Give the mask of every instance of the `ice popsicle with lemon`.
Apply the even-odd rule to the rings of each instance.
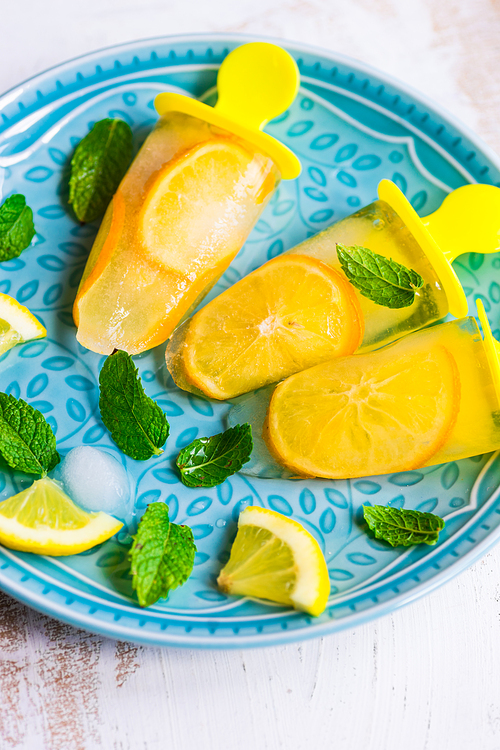
[[[391,180],[383,179],[378,186],[379,199],[295,247],[288,252],[317,258],[342,273],[337,252],[337,243],[363,246],[380,255],[390,258],[415,271],[422,277],[424,285],[416,290],[413,304],[395,309],[377,304],[356,290],[364,321],[364,335],[359,351],[366,351],[381,346],[443,318],[449,313],[458,318],[465,317],[469,311],[464,291],[451,264],[458,256],[468,252],[491,253],[500,251],[500,188],[492,185],[468,185],[458,188],[447,196],[440,207],[431,215],[421,218],[398,187]]]
[[[99,353],[110,354],[116,347],[134,355],[165,341],[184,315],[200,301],[239,251],[280,180],[295,178],[300,171],[300,162],[286,147],[260,130],[267,122],[285,110],[295,98],[299,79],[297,65],[284,49],[268,43],[250,43],[237,48],[226,57],[218,73],[218,101],[214,108],[188,97],[172,93],[159,94],[154,102],[160,118],[123,179],[105,215],[88,260],[75,301],[74,316],[78,329],[77,338],[82,345]]]
[[[489,452],[500,448],[500,344],[493,339],[482,303],[477,302],[484,340],[474,317],[466,317],[413,333],[388,346],[373,352],[332,360],[291,376],[276,387],[271,398],[264,427],[263,435],[272,456],[295,475],[334,478],[347,478],[405,471],[442,463]]]
[[[394,183],[384,179],[380,184],[378,200],[262,266],[212,301],[177,330],[166,351],[167,364],[176,383],[183,389],[218,399],[231,398],[280,380],[303,369],[332,358],[379,347],[443,318],[450,312],[459,318],[467,315],[467,300],[450,261],[464,252],[494,252],[500,250],[500,188],[488,185],[468,185],[453,191],[434,214],[421,219]],[[360,246],[417,273],[422,283],[408,306],[390,307],[370,299],[349,281],[337,254],[337,243]]]

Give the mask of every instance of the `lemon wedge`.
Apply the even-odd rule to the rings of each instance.
[[[299,475],[332,478],[347,478],[397,472],[419,468],[426,464],[444,443],[455,422],[460,402],[460,380],[457,365],[450,351],[440,344],[423,351],[414,350],[404,341],[369,354],[342,358],[321,364],[290,377],[276,388],[271,399],[264,429],[264,438],[271,452],[279,463]]]
[[[22,551],[55,556],[70,555],[85,551],[109,538],[119,531],[123,524],[114,518],[102,512],[96,513],[88,513],[78,508],[63,490],[61,484],[46,477],[36,481],[27,489],[0,503],[0,543],[9,548]]]
[[[6,294],[0,292],[0,355],[4,353],[16,345],[30,340],[45,337],[47,332],[44,327],[27,308],[13,298]]]
[[[250,506],[241,511],[238,522],[238,532],[232,547],[229,561],[221,571],[217,580],[219,588],[226,593],[262,598],[290,606],[316,616],[320,615],[325,609],[330,591],[329,577],[325,559],[316,540],[301,524],[279,513],[258,507]]]

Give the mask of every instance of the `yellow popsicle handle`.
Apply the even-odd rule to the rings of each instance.
[[[436,274],[446,296],[450,313],[457,318],[467,317],[468,312],[468,302],[459,280],[451,264],[444,254],[441,248],[426,225],[397,185],[388,179],[383,179],[378,186],[379,199],[389,204],[410,231],[422,250]]]
[[[468,304],[460,282],[451,264],[454,259],[466,252],[491,253],[500,251],[500,188],[489,185],[476,184],[460,187],[446,197],[439,209],[426,217],[421,218],[401,191],[392,181],[385,179],[379,183],[378,190],[379,198],[389,204],[412,233],[422,249],[436,273],[447,297],[450,313],[459,319],[468,315]]]
[[[243,45],[235,49],[226,57],[221,66],[217,77],[218,100],[214,108],[217,112],[231,120],[253,130],[261,130],[272,119],[287,109],[295,99],[299,84],[299,72],[294,59],[281,47],[270,43],[256,42]]]
[[[238,47],[228,54],[220,67],[217,80],[218,100],[214,108],[195,99],[175,93],[167,92],[159,94],[155,99],[155,106],[159,116],[171,111],[178,111],[204,120],[248,141],[272,158],[284,179],[293,179],[301,173],[301,162],[289,148],[262,130],[268,121],[278,116],[292,104],[298,91],[300,76],[297,65],[291,55],[279,46],[270,43],[254,42]]]
[[[500,399],[500,343],[493,336],[491,330],[482,301],[479,298],[476,302],[477,312],[482,328],[484,345],[487,357],[490,367],[493,381]]]
[[[500,252],[500,188],[484,184],[471,184],[458,188],[446,197],[439,209],[421,219],[441,249],[447,260],[451,262],[464,253],[470,252],[483,253]]]

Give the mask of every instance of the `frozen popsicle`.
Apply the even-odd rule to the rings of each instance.
[[[268,448],[277,462],[296,475],[333,478],[347,478],[405,471],[442,463],[489,452],[500,448],[500,371],[499,344],[493,339],[483,307],[479,300],[478,311],[484,335],[483,341],[475,317],[466,317],[413,333],[388,346],[373,352],[335,359],[291,376],[276,387],[271,398],[263,433]]]
[[[268,121],[281,113],[291,104],[297,92],[299,77],[295,61],[284,49],[268,43],[250,43],[234,49],[222,63],[218,76],[218,100],[215,108],[176,93],[159,94],[154,102],[160,118],[123,179],[105,215],[88,260],[74,305],[74,317],[78,328],[77,339],[82,345],[99,353],[110,354],[116,347],[134,355],[165,341],[177,324],[203,297],[227,267],[242,246],[281,178],[292,179],[300,173],[300,162],[285,146],[260,130]]]
[[[167,364],[175,381],[181,388],[219,399],[234,397],[279,380],[314,364],[357,351],[362,352],[377,348],[441,319],[450,312],[457,317],[467,316],[467,300],[451,263],[460,254],[471,251],[484,253],[500,251],[500,188],[489,185],[467,185],[452,192],[435,213],[421,219],[396,185],[387,179],[379,184],[379,199],[254,271],[207,305],[177,330],[167,349]],[[420,279],[407,306],[391,307],[369,298],[348,280],[338,257],[337,243],[347,246],[361,246],[414,272]],[[303,290],[313,278],[312,261],[330,270],[330,297],[304,294]],[[290,262],[294,257],[303,269],[302,279],[298,281],[295,267]]]
[[[411,306],[393,309],[375,303],[356,290],[365,323],[363,340],[358,350],[365,351],[386,344],[404,335],[441,319],[449,313],[458,318],[465,317],[468,311],[468,304],[460,282],[451,264],[460,255],[468,252],[491,253],[500,251],[500,188],[490,185],[467,185],[453,191],[433,214],[421,219],[399,188],[391,180],[381,180],[378,189],[379,199],[295,247],[288,252],[317,258],[342,272],[337,253],[337,243],[362,246],[416,271],[424,280],[423,286],[415,291],[415,300]]]

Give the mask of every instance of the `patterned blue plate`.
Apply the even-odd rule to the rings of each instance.
[[[106,447],[121,459],[132,478],[137,517],[151,501],[167,501],[173,520],[192,526],[198,549],[194,571],[188,583],[163,602],[141,611],[132,596],[127,560],[127,532],[84,555],[58,559],[0,550],[0,586],[15,597],[41,611],[77,626],[118,638],[159,645],[233,647],[277,644],[327,634],[365,621],[399,607],[444,582],[478,558],[500,535],[500,460],[496,454],[401,474],[349,481],[269,480],[236,475],[212,490],[190,490],[181,485],[172,464],[180,448],[197,437],[221,431],[229,405],[200,400],[175,388],[164,367],[163,346],[136,358],[148,393],[159,401],[172,425],[165,455],[142,463],[127,459],[116,449],[99,419],[97,375],[103,358],[77,345],[71,313],[72,302],[98,224],[78,226],[69,215],[66,201],[67,163],[75,145],[96,119],[118,116],[131,124],[138,147],[155,121],[153,99],[160,90],[173,89],[211,100],[218,66],[229,50],[251,38],[204,35],[158,39],[129,44],[89,55],[38,76],[0,98],[0,186],[3,197],[21,191],[34,211],[37,233],[33,246],[19,258],[0,265],[0,290],[28,305],[49,329],[47,339],[17,347],[0,359],[0,389],[21,397],[43,412],[55,430],[61,454],[80,444]],[[395,181],[422,215],[435,210],[449,191],[467,182],[500,183],[500,161],[470,133],[416,93],[357,62],[318,50],[285,44],[302,70],[302,88],[293,107],[267,128],[300,155],[304,169],[298,181],[283,183],[241,252],[212,294],[216,294],[271,257],[374,199],[378,182],[385,176]],[[319,541],[327,560],[332,587],[328,609],[318,619],[261,601],[226,597],[214,586],[218,571],[226,559],[240,510],[248,504],[260,504],[300,520]],[[360,530],[360,507],[366,502],[433,511],[447,519],[437,547],[391,550]],[[500,258],[471,253],[455,262],[470,301],[482,298],[494,329],[499,328],[500,284],[494,281]],[[31,481],[1,465],[0,498],[5,499]]]

